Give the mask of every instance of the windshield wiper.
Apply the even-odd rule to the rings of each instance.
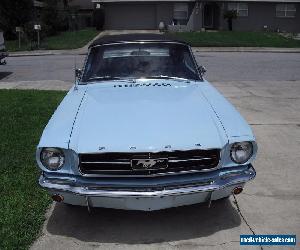
[[[94,76],[96,77],[92,77],[86,80],[88,81],[86,82],[98,80],[98,81],[102,81],[117,80],[127,81],[129,80],[120,77],[106,76]]]
[[[164,79],[171,79],[183,81],[189,81],[190,79],[178,77],[163,75],[158,75],[156,76],[152,76],[146,77],[144,78],[157,79],[159,78]]]

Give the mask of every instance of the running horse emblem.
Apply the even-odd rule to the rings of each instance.
[[[163,163],[167,161],[164,159],[140,159],[138,160],[137,160],[135,164],[137,166],[135,167],[146,169],[153,169],[157,164],[158,166],[158,168],[165,167]]]

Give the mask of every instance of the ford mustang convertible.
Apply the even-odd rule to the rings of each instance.
[[[133,34],[104,36],[93,43],[90,47],[83,69],[75,72],[75,83],[56,110],[45,128],[37,147],[36,156],[37,163],[42,172],[38,182],[42,187],[48,190],[54,201],[83,206],[88,208],[97,207],[148,211],[206,202],[210,205],[212,201],[229,197],[241,193],[246,182],[254,178],[256,174],[252,164],[257,152],[257,145],[250,127],[233,106],[208,82],[203,77],[204,67],[198,66],[189,45],[165,35],[153,34]]]

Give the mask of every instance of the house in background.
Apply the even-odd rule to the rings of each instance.
[[[128,29],[158,29],[159,22],[164,22],[165,25],[174,30],[178,29],[181,30],[196,31],[204,29],[223,30],[228,29],[226,20],[223,18],[225,11],[235,9],[239,17],[233,21],[233,29],[237,31],[261,31],[265,30],[274,31],[300,33],[300,0],[251,0],[245,1],[241,0],[237,1],[215,0],[198,1],[192,0],[179,1],[175,0],[171,1],[123,0],[92,0],[94,6],[104,8],[105,20],[104,28],[113,30]],[[76,0],[84,4],[91,0]]]
[[[71,0],[73,1],[69,1],[69,6],[73,11],[74,15],[71,18],[77,19],[76,20],[78,27],[78,28],[89,27],[93,26],[93,12],[94,6],[91,0]]]
[[[159,23],[162,22],[171,30],[188,31],[199,31],[204,29],[213,30],[228,30],[227,22],[223,17],[226,10],[236,10],[238,15],[237,19],[233,20],[233,29],[237,31],[272,31],[300,33],[300,0],[237,0],[205,0],[201,1],[189,0],[175,0],[171,1],[163,0],[162,1],[148,0],[73,0],[68,3],[76,15],[72,18],[75,18],[79,28],[93,26],[93,10],[100,7],[104,10],[105,16],[105,20],[104,29],[116,30],[129,29],[144,29],[153,30],[158,29]],[[41,3],[40,1],[34,1],[38,8]]]

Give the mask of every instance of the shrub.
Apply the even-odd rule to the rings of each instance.
[[[232,31],[232,20],[237,18],[237,11],[235,10],[229,10],[225,12],[224,15],[224,19],[227,19],[228,27],[229,30]]]

